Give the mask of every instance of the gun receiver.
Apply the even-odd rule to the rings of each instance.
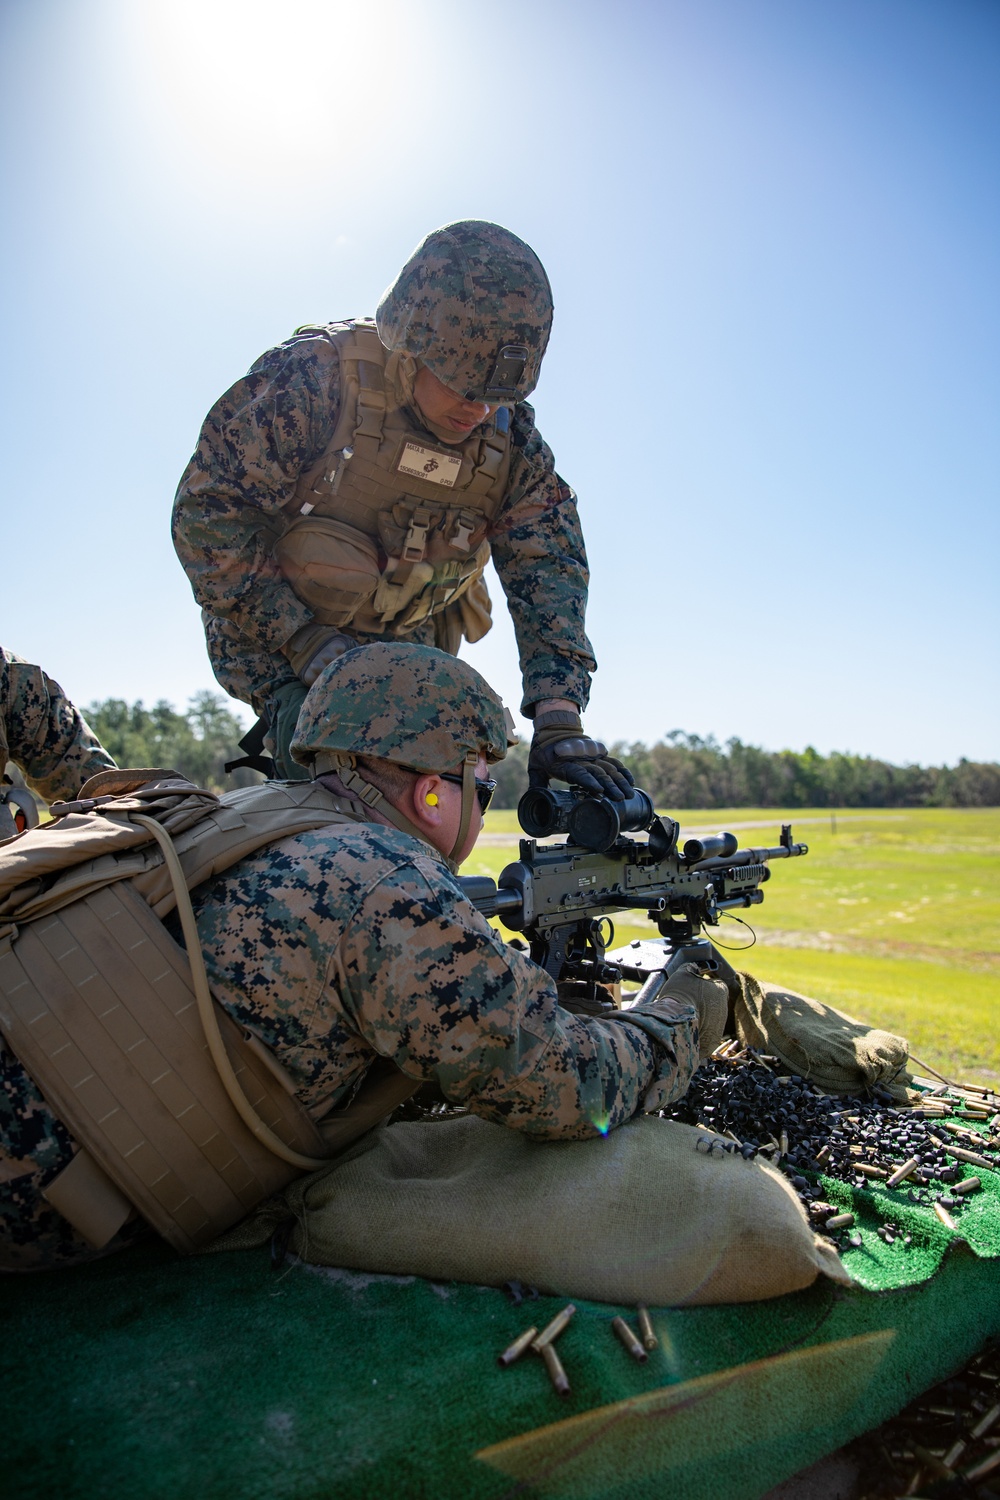
[[[645,911],[658,925],[663,970],[682,949],[710,954],[712,946],[699,936],[705,926],[717,926],[721,912],[761,904],[772,861],[806,855],[809,846],[792,841],[790,825],[783,825],[778,846],[740,850],[732,832],[688,841],[678,850],[680,827],[672,818],[656,816],[647,794],[637,791],[626,804],[567,792],[532,790],[522,798],[517,812],[523,829],[536,836],[520,840],[520,859],[504,868],[496,885],[487,877],[459,877],[468,897],[485,917],[497,916],[507,929],[526,935],[532,958],[558,980],[581,979],[611,984],[622,978],[622,966],[606,962],[605,919],[625,910]],[[543,827],[547,833],[569,832],[567,842],[540,845],[537,840]],[[622,829],[647,832],[644,839],[626,836]]]

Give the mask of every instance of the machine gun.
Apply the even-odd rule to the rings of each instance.
[[[517,818],[528,837],[520,842],[520,859],[504,868],[496,884],[488,877],[459,877],[467,896],[485,917],[498,916],[505,927],[527,937],[531,957],[556,980],[614,984],[624,978],[643,982],[642,998],[654,998],[678,964],[694,960],[710,972],[733,973],[701,931],[718,925],[720,913],[761,904],[770,861],[806,855],[808,845],[792,842],[791,826],[783,824],[778,847],[740,849],[732,832],[687,841],[679,848],[680,826],[674,819],[656,814],[648,794],[638,790],[621,803],[575,791],[532,788],[520,799]],[[625,910],[644,910],[657,925],[661,938],[641,945],[642,953],[630,962],[628,949],[606,955],[605,918]],[[539,845],[537,839],[567,832],[567,842]],[[627,835],[645,831],[642,840]]]

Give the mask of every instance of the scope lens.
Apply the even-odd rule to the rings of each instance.
[[[570,792],[555,791],[547,788],[530,788],[519,800],[517,812],[518,820],[523,831],[531,837],[540,838],[567,831],[569,814],[574,803],[574,798]]]

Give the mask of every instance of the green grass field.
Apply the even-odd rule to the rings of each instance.
[[[732,828],[742,844],[775,845],[781,821],[791,821],[795,837],[811,846],[805,859],[775,863],[763,905],[744,913],[758,935],[752,952],[728,955],[734,965],[817,998],[908,1038],[913,1056],[957,1081],[997,1083],[1000,1075],[1000,808],[899,810],[801,809],[790,812],[754,809],[676,812],[684,830]],[[518,829],[513,810],[489,814],[485,834],[462,873],[496,875],[517,853]],[[615,943],[656,935],[655,925],[639,916],[616,924]],[[710,935],[727,947],[742,947],[751,935],[743,928],[726,920]]]

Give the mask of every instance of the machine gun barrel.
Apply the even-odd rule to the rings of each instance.
[[[808,853],[808,845],[803,843],[780,845],[775,847],[742,849],[733,856],[707,858],[693,863],[690,868],[697,871],[721,870],[748,865],[768,863],[772,860],[802,856]]]

